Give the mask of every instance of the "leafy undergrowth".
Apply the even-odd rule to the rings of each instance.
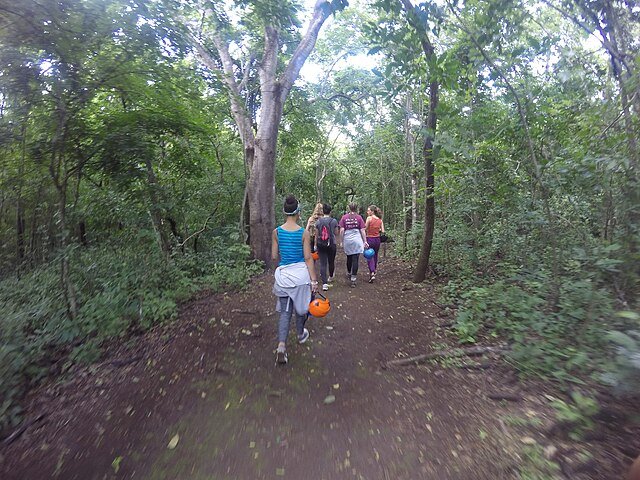
[[[618,392],[638,393],[633,387],[640,371],[640,343],[636,331],[640,317],[633,311],[618,309],[611,292],[592,279],[567,276],[561,279],[556,305],[549,305],[552,285],[550,275],[543,270],[530,271],[503,264],[493,276],[459,277],[451,280],[441,288],[442,302],[458,303],[454,327],[461,343],[475,343],[485,336],[506,338],[513,348],[507,358],[520,372],[567,385],[606,384]]]
[[[29,389],[48,375],[66,371],[73,363],[97,361],[106,340],[139,333],[159,323],[176,318],[178,304],[202,289],[215,291],[225,288],[243,288],[251,276],[262,270],[261,264],[249,260],[248,246],[218,240],[206,253],[177,254],[167,262],[155,249],[151,241],[146,246],[134,245],[73,250],[68,252],[71,268],[71,275],[78,296],[78,313],[74,319],[67,314],[66,302],[60,284],[60,258],[17,278],[10,278],[0,282],[0,310],[3,314],[0,331],[0,432],[5,432],[20,421],[21,400]]]
[[[595,452],[617,445],[611,436],[605,420],[611,410],[625,412],[625,395],[631,404],[640,392],[640,316],[625,305],[620,305],[605,284],[587,275],[566,275],[561,279],[556,305],[550,305],[552,286],[550,274],[542,269],[531,271],[502,263],[489,274],[452,277],[441,288],[441,301],[456,305],[453,329],[461,345],[489,341],[494,338],[506,339],[511,348],[504,358],[524,377],[536,377],[559,398],[553,398],[550,404],[555,422],[555,433],[568,442],[561,460],[562,465],[578,464],[587,469],[595,462],[590,458],[579,458],[591,438],[599,438],[602,442],[589,448]],[[523,456],[521,478],[554,479],[557,473],[548,456],[532,447]],[[618,419],[619,425],[638,425],[628,410]]]

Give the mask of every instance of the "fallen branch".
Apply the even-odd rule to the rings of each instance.
[[[3,441],[4,445],[9,445],[19,438],[26,430],[27,428],[43,419],[47,415],[43,414],[39,414],[39,415],[32,419],[24,422],[22,425],[7,437]]]
[[[411,357],[391,361],[387,362],[387,365],[399,365],[403,366],[424,363],[430,360],[441,358],[453,358],[467,356],[473,356],[482,355],[486,353],[493,353],[500,354],[506,351],[506,349],[502,348],[487,346],[483,347],[477,346],[479,347],[472,347],[464,350],[460,349],[443,350],[427,354],[423,354]]]

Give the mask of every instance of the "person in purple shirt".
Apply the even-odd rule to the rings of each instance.
[[[350,278],[351,283],[351,287],[355,287],[358,272],[359,256],[368,246],[365,234],[365,223],[362,218],[357,212],[358,208],[357,204],[351,203],[349,206],[349,212],[342,217],[339,223],[344,252],[347,257],[347,273]]]

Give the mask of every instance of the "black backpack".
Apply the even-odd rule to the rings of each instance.
[[[331,237],[329,229],[329,226],[325,223],[324,223],[321,228],[320,233],[318,237],[317,242],[318,247],[320,247],[325,248],[330,246],[331,244]]]

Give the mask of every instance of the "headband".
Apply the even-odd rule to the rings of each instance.
[[[298,204],[296,208],[293,212],[286,212],[283,207],[283,213],[288,216],[292,216],[298,214],[300,211],[300,204]]]

